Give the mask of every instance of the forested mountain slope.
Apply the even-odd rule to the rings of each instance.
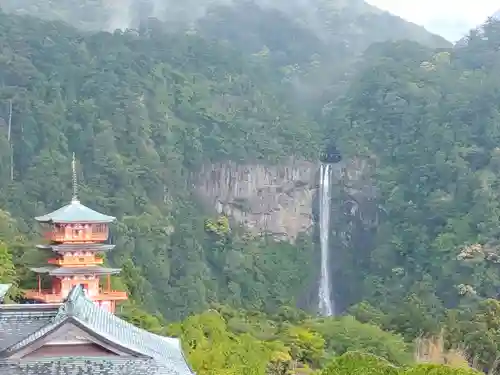
[[[446,45],[444,39],[428,32],[422,27],[408,22],[368,4],[363,0],[310,0],[306,1],[294,0],[214,0],[210,1],[192,0],[181,2],[170,0],[86,0],[82,1],[68,0],[53,0],[49,1],[31,0],[1,0],[0,5],[5,12],[30,15],[52,20],[63,20],[84,30],[104,30],[113,31],[117,29],[136,28],[140,22],[148,18],[156,18],[164,22],[171,28],[197,28],[198,21],[215,16],[224,18],[234,25],[225,25],[226,32],[233,30],[260,32],[255,28],[256,23],[268,27],[272,25],[265,19],[258,21],[255,12],[244,14],[250,8],[257,8],[266,13],[265,17],[273,17],[278,21],[281,14],[325,40],[332,38],[343,39],[346,44],[367,44],[382,39],[409,39],[437,47]],[[226,19],[227,11],[237,18],[232,20]],[[246,22],[242,24],[233,23],[244,18]]]
[[[386,12],[381,11],[361,1],[319,1],[306,2],[236,1],[232,6],[222,5],[217,7],[209,8],[205,16],[199,19],[191,28],[205,36],[227,42],[250,55],[260,57],[284,73],[286,79],[294,84],[297,101],[311,103],[311,107],[318,106],[319,102],[329,102],[345,88],[353,71],[353,64],[367,47],[373,43],[390,40],[413,40],[431,47],[446,47],[450,44],[439,36],[431,34],[421,27],[407,22]]]
[[[401,366],[412,365],[411,354],[419,337],[436,335],[440,356],[433,362],[450,363],[452,355],[475,362],[480,369],[493,369],[500,352],[498,345],[500,305],[495,299],[500,283],[498,272],[498,158],[500,22],[491,21],[454,49],[438,50],[409,41],[388,42],[370,46],[345,85],[342,97],[326,110],[323,104],[334,99],[329,90],[319,89],[323,99],[305,104],[295,99],[310,71],[289,72],[294,63],[307,65],[314,52],[327,46],[324,40],[284,18],[291,29],[277,42],[255,52],[260,43],[237,33],[225,35],[207,15],[191,33],[169,31],[161,21],[149,20],[137,30],[85,34],[65,24],[0,13],[0,280],[28,288],[34,281],[26,266],[43,262],[33,245],[38,239],[32,217],[64,205],[71,197],[71,152],[77,154],[81,202],[120,219],[113,232],[117,246],[107,261],[124,269],[116,283],[130,291],[132,301],[119,312],[135,323],[155,331],[181,336],[192,363],[200,374],[321,374],[347,374],[346,367],[366,362],[332,358],[352,350],[365,350]],[[195,195],[193,178],[208,162],[252,162],[267,167],[285,164],[290,157],[314,161],[325,136],[334,137],[346,160],[367,161],[363,181],[374,197],[353,207],[348,185],[337,190],[335,199],[344,214],[334,220],[332,249],[334,288],[342,306],[357,318],[318,319],[280,307],[293,304],[315,282],[315,253],[312,233],[301,233],[293,243],[252,235],[233,221],[203,207]],[[376,363],[392,373],[428,373],[429,367],[397,367]],[[302,42],[286,50],[287,37],[294,34]],[[376,220],[366,226],[364,212],[376,213]],[[179,320],[199,311],[183,321],[167,327],[166,321]]]
[[[307,267],[297,272],[297,264],[307,264],[311,250],[303,251],[301,245],[277,244],[266,246],[263,240],[246,236],[235,227],[231,230],[224,219],[212,225],[191,195],[189,175],[207,160],[230,159],[247,159],[275,162],[292,154],[306,158],[314,155],[319,138],[318,125],[280,98],[287,87],[272,76],[266,66],[248,61],[234,49],[196,36],[165,34],[160,30],[144,29],[139,32],[105,33],[83,36],[68,26],[1,14],[0,33],[2,48],[0,78],[1,118],[1,206],[17,219],[21,229],[29,229],[35,215],[61,206],[70,199],[70,154],[74,151],[80,164],[81,200],[92,207],[116,215],[120,222],[114,230],[118,247],[112,255],[114,264],[125,268],[125,279],[135,297],[152,311],[158,309],[171,319],[204,308],[209,300],[225,300],[258,308],[276,306],[287,300],[292,303],[296,290],[310,273]],[[10,154],[8,144],[9,101],[12,101],[12,135],[14,180],[10,180]],[[34,262],[29,256],[34,249],[18,260],[20,268]],[[276,254],[281,254],[285,260],[279,262]]]
[[[472,32],[466,42],[450,51],[438,52],[407,42],[377,45],[367,51],[365,68],[359,73],[342,102],[332,114],[332,128],[346,154],[373,160],[372,180],[378,193],[377,201],[372,203],[380,213],[377,229],[368,231],[361,247],[345,247],[341,252],[343,270],[351,269],[344,261],[356,265],[357,273],[338,271],[337,276],[354,291],[345,298],[357,300],[366,298],[380,306],[388,306],[401,300],[418,298],[430,308],[428,316],[435,316],[446,306],[453,306],[485,297],[496,297],[500,286],[498,263],[499,224],[498,167],[500,112],[498,90],[500,86],[500,21],[490,20],[482,29]]]
[[[241,3],[228,7],[221,5],[197,20],[194,32],[172,31],[168,24],[151,19],[136,30],[83,34],[62,23],[41,21],[2,13],[0,22],[2,43],[0,103],[2,121],[1,206],[15,218],[22,232],[31,231],[32,216],[63,205],[69,197],[70,173],[69,155],[75,151],[80,164],[81,199],[89,205],[117,216],[120,222],[114,232],[118,247],[109,260],[124,268],[125,281],[139,302],[173,319],[203,309],[208,301],[217,300],[248,307],[271,309],[283,303],[293,303],[315,286],[313,247],[310,234],[299,236],[295,244],[271,242],[261,237],[255,238],[224,218],[217,219],[194,198],[192,176],[207,162],[230,161],[274,165],[291,157],[314,160],[322,140],[322,125],[306,112],[319,112],[322,100],[307,109],[303,102],[312,93],[302,90],[307,84],[322,95],[329,78],[319,85],[310,76],[330,68],[331,78],[346,71],[341,66],[369,44],[371,39],[358,33],[355,26],[362,14],[373,16],[375,31],[378,14],[361,1],[358,5],[330,7],[331,17],[345,20],[345,24],[328,27],[328,38],[302,24],[290,6],[286,13],[265,4]],[[50,11],[55,18],[71,21],[74,10],[99,23],[98,12],[112,4],[96,2],[50,2]],[[25,13],[50,16],[36,7],[49,5],[29,2],[3,3],[9,11],[25,9]],[[34,250],[15,256],[20,269],[40,261]],[[11,155],[8,145],[9,103],[12,107]],[[439,44],[443,41],[417,29],[431,42]],[[391,34],[383,30],[374,40],[390,38]],[[347,52],[339,45],[353,43],[353,52]],[[333,57],[332,50],[342,64],[329,65]],[[29,283],[29,278],[21,277],[22,284]]]
[[[371,43],[389,40],[413,40],[432,47],[449,47],[449,43],[442,38],[428,32],[423,28],[374,7],[361,0],[352,1],[336,0],[217,0],[213,1],[193,0],[180,2],[171,0],[88,0],[82,1],[64,0],[41,1],[37,0],[0,0],[0,6],[5,12],[65,21],[84,30],[100,30],[113,31],[117,29],[138,28],[140,24],[157,19],[163,22],[161,26],[169,30],[199,33],[205,38],[225,42],[255,58],[263,60],[282,71],[285,79],[294,83],[298,102],[329,102],[344,90],[352,72],[352,64]]]

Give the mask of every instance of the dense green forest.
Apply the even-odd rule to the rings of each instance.
[[[347,154],[372,158],[375,165],[373,179],[379,194],[378,204],[382,215],[373,240],[373,247],[365,249],[365,274],[358,273],[355,277],[366,285],[359,285],[365,299],[380,301],[381,295],[401,299],[411,289],[425,297],[434,308],[456,306],[465,294],[470,297],[496,297],[500,283],[497,264],[498,228],[497,166],[499,109],[497,105],[499,81],[498,48],[500,41],[500,22],[492,21],[484,25],[484,31],[471,33],[466,43],[448,51],[433,51],[411,43],[400,43],[376,46],[365,53],[370,62],[360,73],[343,100],[344,106],[335,116],[341,117],[335,130]]]
[[[311,110],[321,108],[320,102],[331,103],[346,86],[353,71],[353,63],[370,44],[388,40],[413,40],[431,47],[451,47],[450,43],[441,37],[428,32],[422,27],[408,22],[387,12],[383,12],[362,0],[276,0],[191,0],[180,2],[173,0],[49,0],[0,0],[0,7],[7,13],[35,16],[50,20],[63,20],[85,31],[126,29],[139,27],[148,20],[160,28],[176,32],[185,32],[198,35],[217,44],[229,44],[253,60],[258,59],[267,66],[274,68],[273,80],[284,80],[293,86],[295,98],[301,105],[312,103]]]
[[[158,310],[167,317],[177,319],[191,312],[205,310],[208,301],[234,300],[256,309],[293,301],[293,292],[284,285],[299,287],[308,270],[296,273],[296,263],[306,263],[311,244],[307,237],[294,246],[285,243],[265,244],[263,240],[249,238],[244,232],[217,224],[211,229],[191,193],[187,176],[206,160],[245,159],[274,162],[291,154],[313,157],[319,138],[319,126],[281,98],[286,87],[273,80],[264,65],[245,61],[242,55],[232,49],[196,36],[170,35],[150,28],[135,32],[100,33],[83,37],[74,30],[61,24],[47,23],[22,18],[0,15],[2,32],[2,117],[8,122],[10,100],[12,104],[12,133],[14,174],[11,182],[9,146],[2,147],[2,205],[18,222],[23,231],[30,231],[34,215],[59,207],[69,200],[71,180],[70,155],[73,150],[79,161],[81,200],[91,206],[113,214],[121,220],[114,230],[117,248],[109,260],[125,269],[126,281],[134,297],[153,311]],[[34,251],[23,253],[18,265],[33,264],[30,255]],[[278,254],[286,254],[290,261],[277,263]],[[6,126],[2,133],[2,142],[7,142],[8,132]],[[248,269],[249,273],[240,273],[241,267]]]
[[[87,33],[61,23],[0,12],[0,281],[14,283],[10,299],[21,297],[21,290],[35,285],[29,266],[45,262],[33,245],[41,239],[32,217],[67,204],[71,196],[71,152],[77,153],[81,202],[120,219],[112,229],[115,248],[106,261],[124,270],[114,285],[127,290],[132,298],[118,312],[127,319],[151,331],[181,337],[190,361],[199,375],[373,374],[440,374],[498,370],[500,320],[498,250],[500,152],[498,147],[500,112],[500,22],[491,20],[455,47],[392,16],[348,8],[329,15],[332,25],[327,39],[305,26],[301,19],[246,3],[234,8],[221,8],[205,15],[189,32],[169,29],[161,20],[150,19],[133,30]],[[379,213],[376,226],[365,228],[346,216],[336,221],[331,235],[348,231],[356,237],[347,243],[334,242],[334,289],[345,314],[337,318],[317,318],[312,305],[307,313],[294,307],[315,281],[317,248],[314,233],[302,233],[294,244],[251,234],[231,219],[208,210],[194,197],[192,176],[207,162],[230,161],[277,165],[291,156],[314,161],[325,139],[334,137],[346,158],[368,160],[373,166],[368,178],[378,197],[366,204]],[[355,25],[369,18],[362,33]],[[394,34],[411,41],[381,41],[392,39]]]
[[[0,114],[3,118],[0,206],[14,218],[20,231],[34,242],[38,235],[32,217],[61,206],[70,198],[70,154],[75,151],[79,164],[81,200],[90,206],[117,216],[120,222],[113,230],[117,247],[108,260],[124,269],[124,281],[137,302],[170,319],[178,319],[190,313],[205,310],[210,302],[217,301],[241,307],[271,311],[283,304],[292,304],[314,284],[313,240],[310,234],[301,235],[295,244],[251,237],[241,228],[204,210],[193,197],[190,176],[207,161],[229,160],[275,164],[292,156],[314,160],[320,147],[324,126],[314,114],[320,111],[298,104],[304,82],[308,82],[307,70],[312,60],[328,62],[326,43],[314,33],[275,10],[264,10],[250,4],[243,4],[235,10],[248,16],[249,40],[244,40],[236,22],[227,25],[228,35],[221,35],[225,19],[239,19],[225,7],[201,20],[197,32],[171,32],[161,21],[149,19],[136,30],[84,34],[59,22],[43,22],[31,18],[1,14],[2,57],[1,62]],[[34,283],[25,267],[41,261],[39,254],[29,246],[14,255],[22,287]],[[271,29],[263,34],[257,21],[262,16]],[[66,4],[54,2],[54,9]],[[355,42],[347,32],[344,37]],[[440,40],[429,35],[429,41]]]

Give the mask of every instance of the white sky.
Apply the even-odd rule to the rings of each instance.
[[[430,31],[439,34],[452,41],[456,41],[473,28],[484,21],[488,17],[500,9],[500,0],[365,0],[369,3],[377,7],[388,11],[410,21],[424,26]]]

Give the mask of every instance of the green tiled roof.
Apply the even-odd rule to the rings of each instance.
[[[34,218],[40,222],[67,223],[110,223],[115,221],[115,217],[102,214],[83,205],[77,200],[73,200],[71,203],[51,213]]]
[[[90,274],[101,275],[116,274],[120,273],[121,269],[112,268],[108,268],[97,266],[90,266],[86,267],[60,267],[48,273],[52,276],[63,276],[77,274]]]
[[[109,275],[121,273],[121,269],[100,267],[100,266],[74,267],[64,267],[50,266],[30,268],[31,271],[38,273],[48,274],[52,276],[62,276],[80,274],[78,275],[86,274],[105,275]]]
[[[11,375],[24,375],[39,374],[56,375],[69,373],[77,375],[91,374],[96,375],[111,375],[124,374],[124,368],[131,369],[125,374],[136,375],[194,375],[185,359],[178,339],[159,336],[136,327],[101,308],[86,297],[81,286],[77,286],[72,289],[65,303],[61,305],[55,317],[47,324],[32,332],[4,350],[0,352],[0,373],[5,370]],[[99,337],[112,345],[130,352],[131,357],[115,358],[58,358],[12,362],[8,361],[9,356],[14,353],[53,331],[68,321],[73,323]]]
[[[37,245],[37,248],[42,249],[50,249],[55,252],[61,253],[68,252],[80,251],[84,251],[105,252],[111,250],[117,245],[96,243],[97,244],[88,243],[86,244],[60,244],[56,245],[52,244],[44,245]]]
[[[115,275],[121,272],[121,268],[109,268],[97,266],[79,267],[62,267],[52,266],[48,266],[40,267],[34,267],[29,269],[36,273],[46,273],[52,276],[82,275],[90,274],[97,275]]]
[[[48,265],[48,266],[30,268],[30,270],[36,273],[41,273],[46,274],[44,273],[49,273],[54,270],[58,268],[57,266]]]

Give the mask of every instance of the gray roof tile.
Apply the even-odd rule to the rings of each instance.
[[[164,373],[158,372],[158,365],[154,360],[148,359],[127,358],[125,359],[120,358],[68,357],[63,358],[47,358],[33,359],[21,362],[9,361],[0,361],[0,374],[17,375],[156,375],[166,375],[170,373]]]
[[[83,205],[77,200],[73,200],[71,203],[55,211],[42,216],[36,217],[35,220],[42,222],[67,223],[77,223],[81,222],[96,223],[110,223],[115,221],[115,217],[102,214]]]
[[[33,305],[28,305],[26,309],[14,308],[9,308],[9,305],[5,305],[5,308],[0,309],[0,351],[14,344],[50,323],[55,317],[58,311],[57,307],[53,307],[50,305],[45,305],[42,309],[38,309]]]

